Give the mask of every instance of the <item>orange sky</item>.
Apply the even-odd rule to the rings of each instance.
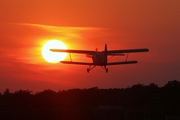
[[[127,1],[113,0],[60,0],[37,0],[18,0],[14,1],[0,0],[0,74],[0,92],[3,92],[7,87],[12,91],[22,89],[27,89],[35,91],[40,91],[46,89],[59,90],[73,88],[87,88],[96,86],[102,88],[127,87],[137,83],[148,84],[153,82],[159,85],[164,85],[167,81],[175,79],[180,80],[180,57],[178,54],[180,41],[180,18],[179,14],[180,8],[180,0],[160,0],[156,1],[148,0],[131,0]],[[129,65],[113,66],[109,67],[109,73],[107,74],[99,67],[96,68],[89,73],[85,73],[88,66],[53,64],[48,63],[42,58],[41,49],[44,43],[51,39],[60,39],[71,49],[85,49],[94,50],[97,48],[103,51],[104,44],[107,43],[109,49],[138,48],[143,48],[145,47],[150,49],[149,53],[130,54],[130,60],[139,60],[139,63],[135,65]],[[88,60],[82,54],[79,58],[72,56],[77,60]],[[114,60],[123,60],[116,57]]]

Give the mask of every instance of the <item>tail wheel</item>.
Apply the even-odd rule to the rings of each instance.
[[[90,69],[87,68],[87,72],[89,73]]]
[[[105,69],[106,73],[108,73],[108,68]]]

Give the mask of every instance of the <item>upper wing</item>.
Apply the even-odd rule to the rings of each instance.
[[[95,52],[96,51],[83,50],[72,50],[58,49],[50,49],[50,51],[57,52],[62,52],[73,53],[86,54],[94,54]]]
[[[117,50],[109,50],[108,49],[107,54],[120,53],[129,53],[142,52],[148,52],[150,50],[146,48],[141,48],[143,49],[131,49]]]
[[[147,52],[150,50],[146,48],[141,48],[143,49],[131,49],[117,50],[109,50],[107,51],[107,55],[124,56],[122,55],[125,55],[121,53],[127,53],[142,52]],[[84,54],[88,54],[92,55],[96,53],[96,51],[84,50],[72,50],[58,49],[50,49],[50,51],[56,52],[60,52],[75,53]]]
[[[95,65],[92,63],[80,62],[67,61],[60,61],[61,63],[68,64],[73,64],[86,65]]]

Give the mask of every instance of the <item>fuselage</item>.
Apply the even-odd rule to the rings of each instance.
[[[107,54],[106,56],[105,52],[96,52],[92,57],[92,58],[94,65],[101,66],[105,66],[107,63]]]

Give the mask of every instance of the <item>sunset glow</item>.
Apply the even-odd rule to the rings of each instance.
[[[65,44],[62,42],[58,40],[51,40],[47,42],[46,42],[42,48],[42,55],[44,59],[48,62],[52,63],[56,63],[61,61],[65,59],[67,54],[68,53],[61,53],[53,52],[48,49],[50,49],[54,48],[55,49],[67,49]]]
[[[28,0],[0,0],[0,73],[0,97],[8,87],[11,93],[20,89],[33,91],[34,93],[47,89],[51,89],[56,91],[77,88],[82,88],[84,89],[93,87],[104,88],[125,88],[138,83],[146,85],[153,83],[163,86],[167,81],[174,80],[180,80],[180,58],[179,54],[180,48],[179,46],[180,42],[180,17],[179,13],[180,9],[180,0],[160,0],[156,1],[150,0],[91,0]],[[107,50],[134,49],[137,48],[147,48],[151,51],[147,53],[134,53],[123,56],[119,56],[109,57],[108,62],[121,62],[127,60],[137,60],[139,64],[106,66],[111,70],[106,74],[101,67],[97,67],[88,74],[86,70],[90,66],[76,65],[69,65],[61,63],[62,60],[67,61],[91,63],[93,62],[92,58],[88,58],[85,54],[67,53],[52,52],[48,49],[52,48],[76,50],[86,50],[95,51],[97,47],[99,52],[104,51],[104,44],[107,44]]]

